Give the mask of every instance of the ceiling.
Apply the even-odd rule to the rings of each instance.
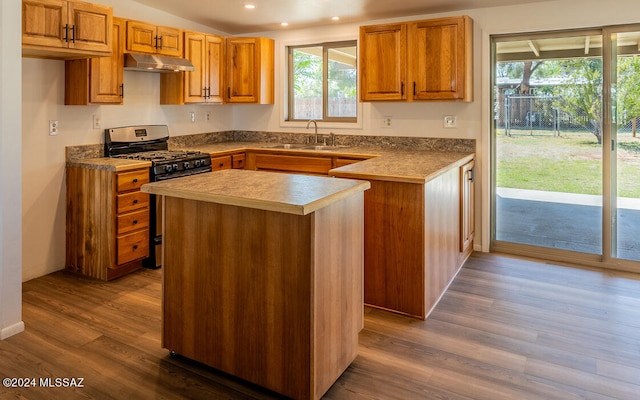
[[[553,0],[381,0],[178,0],[134,0],[137,2],[201,24],[229,34],[245,34],[286,29],[297,29],[309,27],[348,22],[360,22],[379,19],[411,16],[501,6],[515,5],[548,1]],[[256,9],[245,9],[246,4],[254,4]],[[282,27],[281,22],[287,22],[288,26]],[[339,21],[334,21],[331,17],[339,17]]]

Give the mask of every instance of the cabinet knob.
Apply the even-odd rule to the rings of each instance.
[[[133,225],[136,225],[138,222],[138,220],[133,220]]]
[[[137,183],[138,181],[137,177],[136,179],[135,177],[133,180],[133,183]]]
[[[134,199],[133,202],[134,206],[136,204],[138,204],[138,199]]]
[[[133,245],[133,250],[137,250],[138,249],[138,245]]]

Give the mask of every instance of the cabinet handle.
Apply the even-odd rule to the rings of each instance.
[[[401,82],[401,96],[404,96],[404,82]]]
[[[67,42],[69,41],[68,37],[69,31],[69,25],[67,24],[65,24],[64,29],[65,29],[65,33],[63,39],[66,43]]]
[[[138,204],[138,199],[134,199],[133,202],[133,204]]]
[[[231,95],[230,91],[230,87],[228,87],[228,94],[227,99],[230,99]]]
[[[138,249],[138,245],[133,245],[133,250],[137,250]]]
[[[224,163],[221,163],[220,162],[219,167],[223,167],[224,165]]]
[[[70,27],[72,28],[71,29],[72,37],[71,39],[72,43],[75,43],[75,25]]]
[[[416,83],[414,80],[413,85],[413,95],[415,98],[416,94]]]
[[[162,41],[162,36],[158,37],[157,36],[157,41],[156,48],[160,48],[161,49],[163,48]]]
[[[135,177],[133,180],[133,183],[137,183],[138,181],[137,177],[136,179]]]
[[[138,222],[138,220],[133,220],[133,225],[136,225]]]
[[[474,182],[475,178],[475,168],[473,168],[468,171],[468,181],[473,182]]]
[[[124,84],[121,84],[120,86],[121,92],[120,97],[123,98],[124,98]]]

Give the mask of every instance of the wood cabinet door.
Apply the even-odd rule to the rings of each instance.
[[[186,32],[184,36],[184,44],[185,58],[189,60],[195,67],[195,71],[188,71],[184,73],[184,103],[201,103],[205,101],[206,93],[207,80],[205,76],[207,72],[206,67],[206,61],[205,34],[193,32]]]
[[[259,86],[258,64],[259,64],[258,43],[255,38],[227,38],[227,96],[226,101],[230,103],[258,103],[258,98],[257,90]]]
[[[67,18],[68,14],[67,9],[67,2],[59,0],[23,0],[22,5],[22,41],[23,45],[35,45],[53,47],[66,47],[65,34],[65,27],[68,23]]]
[[[205,59],[206,63],[205,68],[206,74],[205,74],[208,79],[207,84],[207,102],[220,103],[224,102],[224,83],[225,53],[224,38],[217,36],[207,35],[205,39],[205,51],[206,55]]]
[[[126,50],[131,52],[148,53],[155,53],[156,49],[156,26],[154,25],[138,21],[127,20],[126,43]]]
[[[381,100],[406,100],[406,87],[407,61],[406,42],[407,28],[406,24],[388,24],[386,25],[364,26],[360,27],[360,80],[361,84],[360,95],[362,101]]]
[[[178,57],[183,57],[183,37],[182,30],[177,28],[158,26],[156,29],[156,33],[158,38],[158,42],[156,52],[159,54]]]
[[[472,160],[460,168],[460,242],[460,252],[465,254],[473,243],[475,229],[475,214],[474,210],[475,204],[474,200],[475,192],[475,162]]]
[[[411,98],[418,100],[461,100],[470,101],[471,91],[471,42],[472,38],[471,21],[467,16],[435,19],[415,22],[409,24],[409,30],[408,51],[411,56],[410,75],[411,89]]]
[[[124,65],[125,29],[125,21],[119,18],[113,18],[112,31],[112,57],[99,57],[91,59],[90,78],[90,102],[96,104],[123,104],[124,86],[123,87]]]
[[[80,50],[85,50],[111,52],[112,28],[112,8],[105,6],[92,4],[84,2],[68,2],[68,7],[69,23],[72,27],[70,33],[71,39],[68,43],[68,47]]]

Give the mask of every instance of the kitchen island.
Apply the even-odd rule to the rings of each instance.
[[[163,346],[171,351],[295,399],[319,399],[357,356],[358,335],[363,323],[364,192],[371,186],[365,181],[231,169],[143,185],[141,191],[163,196],[163,269]]]

